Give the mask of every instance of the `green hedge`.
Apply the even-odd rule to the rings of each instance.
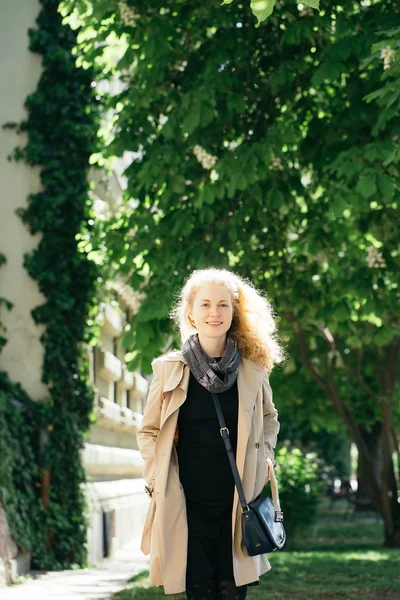
[[[285,445],[274,454],[278,465],[276,472],[281,508],[284,514],[284,524],[287,535],[287,547],[289,547],[296,537],[310,530],[316,521],[318,505],[324,486],[320,478],[320,468],[318,460],[315,454],[304,454],[297,448],[288,449]]]

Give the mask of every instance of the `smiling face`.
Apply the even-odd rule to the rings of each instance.
[[[233,313],[232,296],[230,291],[225,286],[214,283],[209,283],[200,287],[195,295],[192,308],[189,312],[189,317],[194,324],[199,334],[200,341],[220,341],[225,340],[226,334],[232,324]]]

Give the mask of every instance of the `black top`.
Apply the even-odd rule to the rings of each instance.
[[[232,509],[234,489],[234,481],[226,450],[219,429],[219,424],[211,394],[198,382],[191,372],[186,400],[180,408],[178,419],[179,437],[177,447],[180,479],[184,490],[187,504],[208,517],[217,517]],[[238,406],[238,394],[237,381],[229,390],[219,395],[233,450],[236,456],[237,440]]]

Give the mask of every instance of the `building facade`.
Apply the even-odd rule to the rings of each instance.
[[[92,426],[85,444],[82,457],[87,476],[86,493],[88,500],[90,523],[88,538],[89,560],[94,563],[110,555],[118,548],[133,539],[139,539],[148,504],[147,496],[143,493],[144,485],[141,477],[143,462],[137,447],[136,432],[140,426],[149,382],[137,372],[128,371],[123,359],[125,352],[121,345],[121,335],[130,315],[129,297],[120,292],[113,304],[105,305],[102,315],[101,341],[91,355],[91,377],[96,390],[95,403],[96,421]]]
[[[142,462],[136,441],[136,432],[140,424],[149,382],[138,373],[129,372],[124,362],[124,350],[121,344],[121,337],[135,305],[134,295],[125,285],[115,285],[114,297],[101,309],[101,335],[98,345],[90,351],[91,378],[95,389],[95,420],[85,440],[82,457],[87,479],[85,486],[89,524],[87,543],[90,565],[100,561],[128,542],[139,539],[148,503],[142,478]],[[8,157],[17,145],[25,142],[11,130],[3,130],[0,126],[0,251],[6,255],[7,261],[0,271],[0,297],[5,297],[14,304],[12,310],[1,309],[0,319],[6,328],[7,343],[0,355],[0,370],[5,371],[13,382],[19,382],[30,398],[38,402],[49,395],[47,387],[41,380],[44,351],[40,339],[44,328],[36,325],[30,312],[45,301],[35,281],[31,279],[23,265],[24,254],[36,248],[40,240],[40,234],[32,237],[15,211],[26,206],[28,195],[40,191],[39,169],[32,168],[21,162],[8,161]],[[40,57],[31,53],[28,48],[28,29],[33,28],[41,7],[37,0],[20,3],[13,0],[2,0],[0,10],[0,81],[7,82],[0,95],[0,125],[21,122],[25,117],[24,104],[26,97],[36,89],[42,69]],[[29,569],[29,558],[22,554],[11,537],[5,513],[0,502],[0,584],[8,583],[19,574]]]

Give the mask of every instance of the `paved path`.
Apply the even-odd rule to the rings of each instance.
[[[127,587],[127,581],[135,574],[148,568],[148,559],[140,552],[138,539],[135,541],[117,552],[113,558],[106,559],[96,567],[82,570],[69,570],[54,572],[49,572],[42,574],[31,573],[31,577],[23,583],[14,585],[0,589],[0,600],[40,600],[44,599],[61,600],[107,600],[115,593]]]

